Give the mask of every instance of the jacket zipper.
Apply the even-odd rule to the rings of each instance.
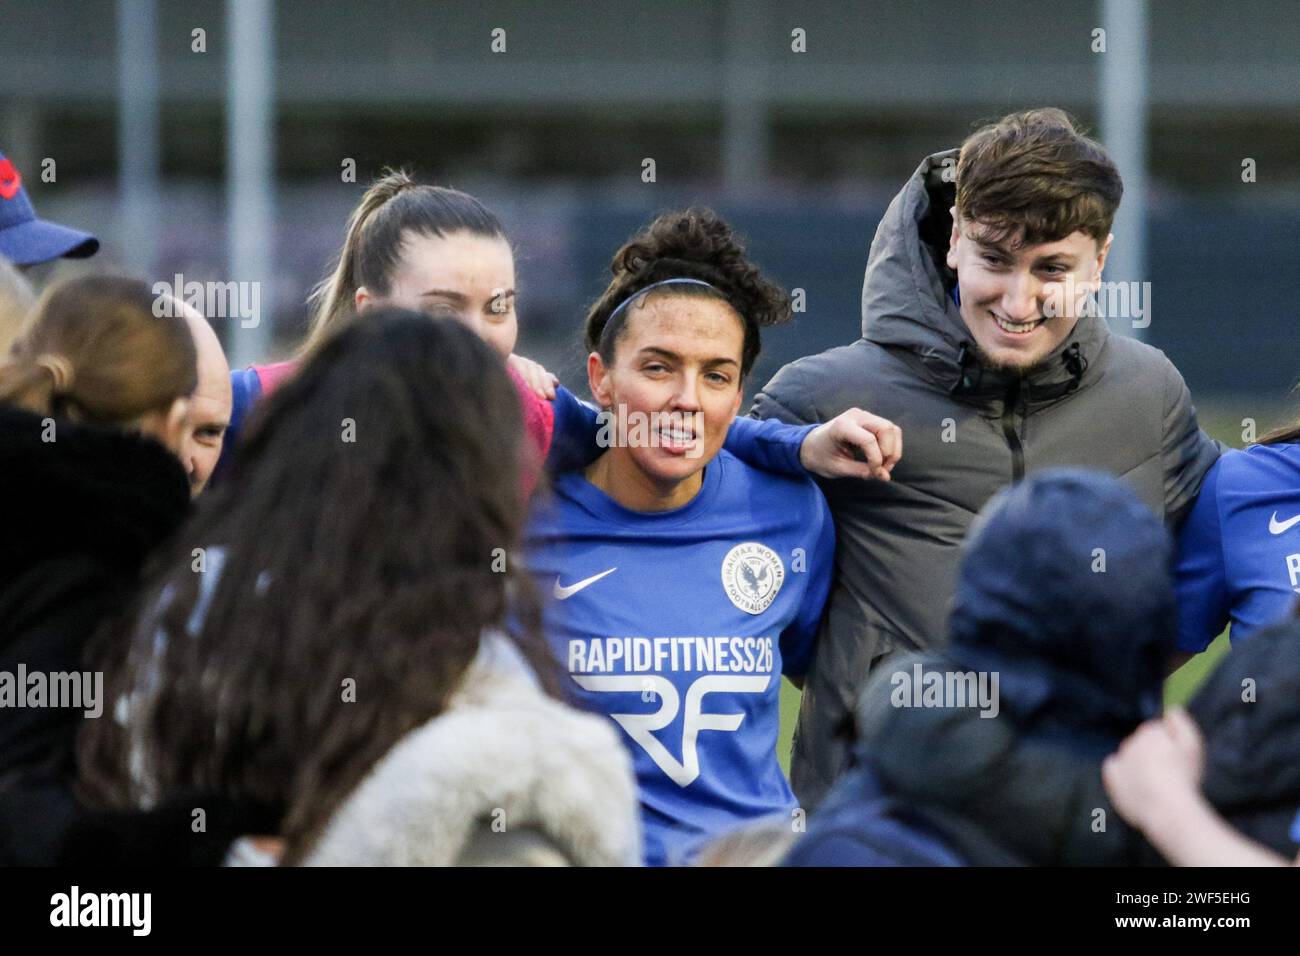
[[[1012,454],[1013,482],[1018,482],[1024,478],[1024,460],[1023,447],[1015,426],[1014,416],[1019,403],[1022,380],[1018,379],[1009,387],[1004,399],[1004,405],[1001,417],[1001,425],[1004,436]]]

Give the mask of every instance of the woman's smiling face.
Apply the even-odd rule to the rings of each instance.
[[[743,322],[732,306],[718,299],[656,290],[643,301],[631,303],[616,334],[612,361],[608,366],[595,351],[588,358],[589,381],[595,399],[615,416],[617,440],[610,453],[627,456],[652,484],[667,489],[698,474],[716,456],[739,409],[742,393]]]

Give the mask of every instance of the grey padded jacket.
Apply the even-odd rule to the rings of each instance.
[[[944,178],[958,152],[951,149],[926,158],[887,209],[870,248],[862,297],[862,339],[794,362],[779,371],[756,398],[751,415],[800,424],[824,422],[855,405],[894,421],[903,431],[904,453],[889,482],[840,479],[821,483],[837,525],[836,571],[812,669],[807,678],[792,757],[792,784],[806,809],[817,803],[847,763],[852,709],[872,667],[888,653],[941,648],[962,544],[973,516],[998,490],[1029,472],[1055,466],[1095,467],[1123,478],[1171,528],[1186,514],[1221,448],[1199,428],[1188,389],[1170,360],[1152,346],[1110,332],[1103,317],[1081,317],[1072,332],[1042,364],[1025,377],[982,367],[952,294],[955,277],[945,264],[956,187]]]

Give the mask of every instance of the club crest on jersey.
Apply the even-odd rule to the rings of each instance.
[[[722,560],[721,575],[723,587],[728,597],[736,607],[750,614],[757,615],[767,609],[775,599],[783,583],[785,573],[781,559],[773,550],[758,542],[746,542],[733,547]]]

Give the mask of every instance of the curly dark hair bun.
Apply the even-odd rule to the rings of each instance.
[[[742,375],[748,374],[760,351],[759,329],[791,319],[791,300],[786,290],[763,276],[759,268],[747,258],[743,243],[725,220],[710,208],[694,207],[659,215],[618,250],[611,263],[612,280],[588,313],[585,329],[586,348],[600,352],[606,362],[611,362],[619,328],[605,336],[605,327],[617,307],[648,286],[669,278],[693,278],[709,283],[717,292],[694,285],[674,286],[671,293],[724,299],[737,311],[745,326],[745,338],[742,357]],[[626,310],[619,317],[620,324],[625,318]]]

